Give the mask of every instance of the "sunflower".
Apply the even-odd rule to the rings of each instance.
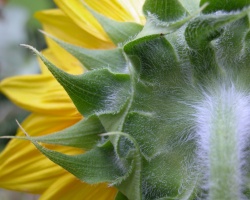
[[[49,48],[41,53],[34,48],[27,45],[41,60],[42,75],[5,79],[0,86],[2,91],[17,104],[31,111],[32,115],[23,122],[21,129],[26,136],[17,138],[28,140],[49,159],[77,177],[81,182],[59,167],[46,160],[27,142],[12,141],[1,155],[1,187],[41,193],[43,199],[68,199],[74,197],[80,199],[153,200],[173,199],[184,200],[206,199],[215,200],[236,200],[250,198],[249,136],[250,124],[249,54],[250,34],[249,1],[221,0],[210,0],[209,4],[204,0],[182,0],[108,1],[79,0],[69,1],[55,1],[61,10],[41,12],[36,15],[43,24]]]
[[[30,142],[17,140],[15,139],[10,142],[0,156],[0,187],[13,190],[31,193],[41,194],[40,199],[113,199],[117,192],[115,188],[109,187],[105,184],[89,185],[79,180],[69,173],[49,160],[37,151],[35,147]],[[35,75],[11,77],[4,80],[0,83],[0,90],[4,94],[14,103],[32,113],[21,125],[30,135],[34,136],[43,135],[59,131],[74,124],[82,119],[82,115],[80,115],[67,94],[62,87],[51,74],[43,63],[40,61],[41,74]],[[41,11],[36,14],[36,18],[42,23],[44,31],[66,42],[79,46],[92,49],[111,49],[116,46],[109,38],[101,26],[85,7],[81,0],[54,0],[59,9]],[[84,3],[94,10],[112,19],[119,21],[130,21],[140,23],[144,23],[144,18],[141,11],[143,0],[112,0],[108,1],[90,0],[85,0]],[[46,37],[48,48],[42,52],[46,57],[60,68],[72,74],[78,74],[83,73],[83,68],[78,60],[71,55],[49,38]],[[69,154],[78,152],[80,151],[72,148],[66,148],[51,146],[51,148],[56,149]],[[17,135],[22,135],[21,130],[17,130]]]

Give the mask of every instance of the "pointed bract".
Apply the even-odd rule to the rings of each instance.
[[[70,127],[59,132],[43,136],[36,137],[32,137],[38,142],[41,142],[51,144],[55,144],[59,145],[75,147],[85,149],[90,149],[94,147],[98,142],[100,138],[99,134],[105,133],[106,132],[97,116],[91,116],[90,117],[82,120]]]
[[[61,70],[55,66],[44,57],[40,54],[38,54],[58,81],[65,89],[71,98],[80,113],[87,117],[88,116],[94,113],[98,115],[104,113],[116,113],[120,110],[127,100],[130,95],[130,77],[125,74],[112,74],[108,69],[104,69],[92,71],[81,75],[72,75],[65,72]],[[124,88],[128,88],[125,91]]]
[[[123,175],[123,169],[119,169],[115,164],[116,158],[112,147],[95,148],[88,152],[83,154],[73,155],[68,155],[55,151],[46,148],[38,144],[35,140],[31,139],[33,143],[44,155],[57,164],[61,166],[81,180],[91,184],[95,183],[106,182],[110,182],[114,181],[118,177]]]
[[[128,72],[126,60],[125,59],[121,49],[120,48],[116,48],[111,50],[91,50],[73,45],[64,42],[51,36],[50,37],[62,47],[78,59],[83,65],[87,70],[104,69],[108,69],[115,73],[126,73]]]

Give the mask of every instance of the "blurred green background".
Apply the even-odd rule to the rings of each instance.
[[[36,57],[30,51],[25,48],[20,46],[20,44],[28,44],[33,46],[39,50],[46,48],[45,41],[42,34],[38,30],[42,28],[38,21],[33,16],[36,11],[47,9],[56,7],[52,0],[39,0],[35,1],[31,0],[0,0],[0,81],[7,77],[25,74],[34,74],[39,73],[39,66]],[[29,113],[26,111],[19,108],[9,101],[4,95],[0,93],[0,136],[7,135],[15,135],[17,128],[16,119],[21,123]],[[39,197],[36,195],[31,195],[8,191],[0,189],[0,200],[34,200]],[[5,139],[0,139],[0,151],[3,150],[8,141]]]
[[[32,54],[30,50],[20,46],[20,44],[28,44],[40,50],[44,49],[46,46],[43,36],[38,30],[42,28],[40,24],[33,16],[36,11],[47,9],[55,7],[53,1],[49,0],[40,0],[36,1],[28,0],[10,0],[6,1],[0,0],[0,80],[4,79],[4,78],[17,75],[38,73],[39,71],[38,63],[36,57]],[[4,95],[0,94],[0,135],[14,135],[17,127],[15,120],[22,121],[29,113],[13,105]],[[0,140],[0,150],[2,150],[8,140]]]

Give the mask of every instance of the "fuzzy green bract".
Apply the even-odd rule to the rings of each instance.
[[[91,184],[96,183],[107,182],[119,189],[116,200],[161,200],[174,199],[178,200],[204,198],[219,200],[208,194],[210,189],[210,179],[206,177],[201,158],[198,154],[199,148],[196,123],[197,113],[196,105],[203,101],[206,91],[212,91],[221,84],[227,86],[233,83],[236,87],[248,92],[250,72],[249,67],[250,60],[249,7],[250,1],[242,0],[210,0],[208,5],[199,13],[199,8],[207,2],[206,0],[186,2],[179,0],[146,0],[143,9],[147,21],[144,28],[140,24],[116,22],[92,11],[93,16],[98,20],[112,41],[119,46],[112,50],[90,50],[68,44],[55,38],[54,40],[78,59],[87,71],[81,75],[72,75],[65,72],[55,66],[43,56],[39,55],[54,76],[67,92],[84,119],[75,125],[61,132],[46,136],[29,138],[37,148],[50,159],[67,170],[81,180]],[[75,155],[67,155],[44,148],[37,142],[41,142],[78,147],[86,150],[85,154]],[[246,197],[250,198],[249,166],[246,165],[245,178],[241,186],[239,198]]]

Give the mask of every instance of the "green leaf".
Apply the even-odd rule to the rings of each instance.
[[[107,147],[98,147],[87,152],[83,154],[75,155],[68,155],[55,151],[45,148],[37,143],[34,139],[30,138],[30,139],[40,152],[41,152],[52,161],[62,167],[82,181],[92,184],[94,183],[107,182],[111,182],[115,180],[119,177],[123,175],[124,169],[119,169],[116,164],[116,157],[113,150],[112,146]]]
[[[59,132],[53,133],[53,134],[35,137],[33,137],[33,140],[40,142],[51,144],[56,144],[65,146],[69,146],[86,149],[90,149],[94,147],[100,139],[99,133],[100,134],[104,133],[106,132],[101,123],[98,117],[94,116],[89,116],[91,117],[82,120],[70,127]]]
[[[129,75],[123,74],[115,74],[111,73],[108,69],[103,69],[87,72],[81,75],[72,75],[65,72],[55,66],[42,55],[39,52],[38,54],[42,60],[57,80],[64,88],[67,92],[77,108],[80,113],[86,117],[95,113],[95,114],[99,115],[103,113],[115,113],[119,112],[127,100],[130,95],[130,79]]]
[[[157,16],[159,20],[166,22],[176,21],[180,19],[180,18],[184,18],[187,14],[187,12],[185,9],[178,0],[146,0],[143,7],[143,11],[145,16],[147,17],[151,14],[153,14]]]
[[[121,49],[119,48],[114,49],[110,50],[92,50],[76,46],[62,41],[54,37],[50,36],[49,37],[51,38],[56,42],[62,47],[78,59],[83,65],[86,69],[91,70],[100,69],[104,69],[106,68],[110,70],[115,73],[127,73],[127,65]]]
[[[203,13],[209,13],[219,11],[236,11],[244,8],[250,5],[250,0],[216,0],[201,0],[200,3],[200,5],[202,5],[208,2],[209,4],[203,11]]]
[[[119,22],[106,17],[91,9],[92,8],[87,7],[88,9],[101,25],[112,41],[117,45],[121,43],[127,42],[127,41],[135,36],[142,30],[143,26],[139,24],[131,22]]]

